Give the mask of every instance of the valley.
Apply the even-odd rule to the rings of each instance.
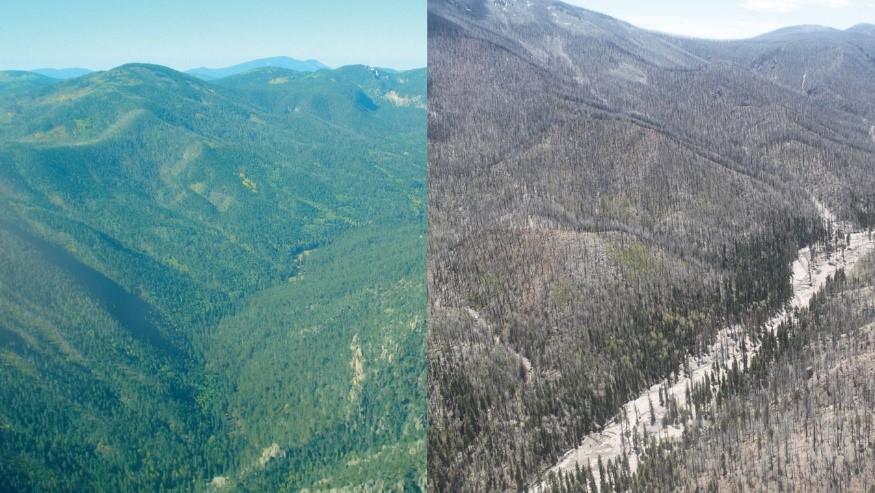
[[[875,241],[870,231],[848,232],[847,239],[834,239],[836,246],[832,249],[820,244],[818,253],[813,253],[811,246],[800,249],[792,267],[792,284],[793,294],[788,305],[770,318],[753,334],[740,325],[721,329],[710,346],[701,354],[691,357],[673,373],[671,378],[655,384],[642,394],[621,407],[620,415],[611,419],[603,429],[584,438],[580,446],[565,453],[557,464],[544,473],[548,477],[559,473],[572,474],[581,468],[590,468],[595,484],[601,484],[598,462],[628,461],[629,474],[634,475],[645,452],[645,444],[680,439],[689,423],[702,418],[691,400],[691,389],[704,386],[714,391],[719,391],[720,382],[726,379],[729,371],[745,371],[750,360],[758,354],[764,333],[777,338],[779,329],[794,313],[807,308],[813,296],[835,277],[837,272],[850,272],[861,259],[875,252]],[[550,491],[549,479],[529,489],[533,492]],[[834,222],[836,217],[822,208],[822,217],[825,223]],[[851,224],[842,224],[841,230],[850,231]]]
[[[337,489],[419,491],[425,483],[426,111],[409,101],[425,101],[426,70],[390,71],[360,65],[300,72],[275,66],[238,70],[209,82],[157,65],[132,64],[61,80],[24,72],[3,72],[0,82],[0,273],[0,491],[289,491]]]

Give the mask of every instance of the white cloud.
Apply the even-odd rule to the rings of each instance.
[[[835,8],[842,7],[849,7],[854,5],[853,0],[747,0],[741,7],[751,10],[769,13],[785,13],[793,11],[803,7],[815,6],[816,7],[831,7]]]

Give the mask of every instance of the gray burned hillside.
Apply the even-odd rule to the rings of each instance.
[[[717,391],[717,405],[705,412],[682,441],[670,446],[651,447],[649,457],[634,478],[629,478],[618,465],[614,482],[634,491],[670,492],[675,491],[821,491],[825,492],[872,491],[875,486],[875,420],[871,411],[875,405],[875,293],[875,256],[870,256],[849,273],[840,272],[775,342],[767,343],[764,351],[752,361],[748,372],[726,380]],[[577,478],[569,478],[572,492],[582,490]]]
[[[754,328],[790,298],[790,264],[801,246],[833,240],[847,228],[822,219],[818,202],[858,229],[875,225],[875,137],[873,95],[875,80],[875,39],[866,25],[844,31],[795,28],[740,42],[714,42],[675,38],[639,29],[609,17],[554,1],[429,1],[429,270],[430,278],[429,481],[433,491],[507,491],[527,488],[562,454],[617,413],[621,404],[677,369],[687,355],[704,349],[720,328],[735,322]]]

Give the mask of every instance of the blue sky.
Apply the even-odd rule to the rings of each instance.
[[[688,36],[724,39],[751,37],[783,27],[794,25],[814,24],[843,29],[859,23],[875,23],[875,0],[635,0],[563,0],[568,3],[604,13],[642,27]]]
[[[0,69],[28,69],[48,67],[83,67],[102,70],[129,62],[157,63],[178,69],[227,66],[257,58],[284,55],[302,59],[315,58],[332,67],[354,63],[406,69],[426,65],[426,0],[1,0],[0,5]],[[844,28],[863,22],[875,23],[875,0],[601,0],[565,0],[573,4],[612,15],[639,26],[683,35],[724,39],[748,37],[790,25],[815,24]]]
[[[426,0],[1,0],[0,5],[0,69],[21,69],[75,67],[105,69],[131,62],[157,63],[178,69],[227,66],[257,58],[284,55],[301,59],[315,58],[332,67],[356,63],[403,69],[426,66]]]

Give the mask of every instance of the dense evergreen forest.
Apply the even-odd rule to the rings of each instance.
[[[420,491],[425,488],[426,434],[426,69],[398,72],[357,65],[308,73],[268,67],[208,82],[160,66],[128,65],[63,81],[25,72],[0,72],[0,406],[0,491]]]
[[[729,43],[675,38],[646,31],[603,15],[548,0],[430,0],[429,5],[429,487],[435,492],[522,491],[532,488],[561,455],[616,416],[622,403],[677,371],[688,356],[706,349],[720,329],[734,323],[753,329],[790,300],[790,265],[803,245],[828,245],[852,230],[875,226],[875,129],[870,122],[875,118],[875,37],[863,26],[846,31],[790,29],[750,40]],[[824,205],[844,223],[824,220]]]

